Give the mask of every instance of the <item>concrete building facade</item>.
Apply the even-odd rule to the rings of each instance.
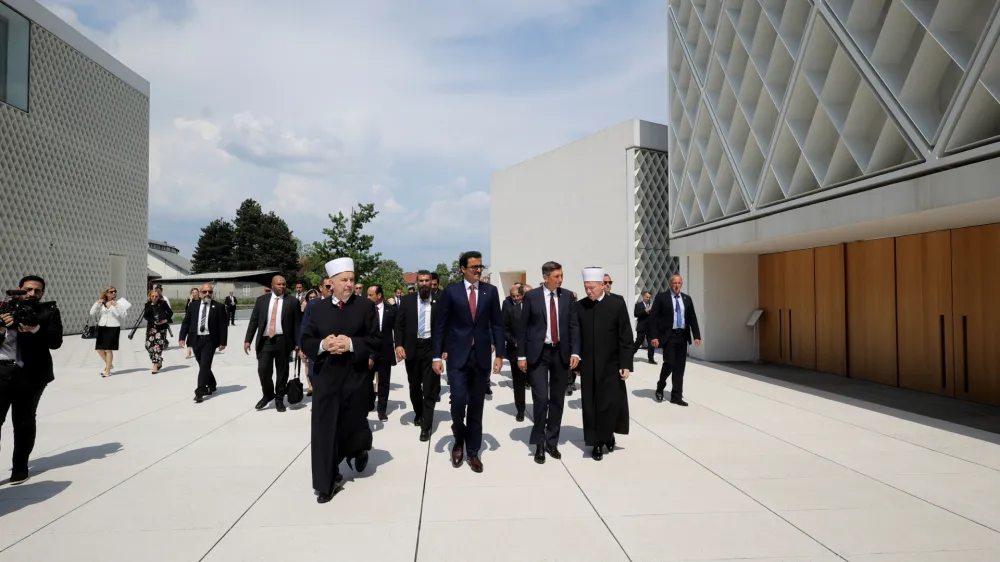
[[[0,0],[0,96],[0,242],[0,284],[11,289],[24,274],[39,274],[47,280],[47,299],[57,300],[67,333],[80,333],[90,306],[105,285],[118,286],[120,296],[134,303],[145,299],[147,232],[149,128],[149,84],[34,0]]]
[[[597,265],[604,267],[613,278],[613,290],[631,302],[644,290],[665,290],[668,276],[678,267],[669,252],[667,223],[663,220],[667,213],[667,128],[663,125],[637,120],[629,120],[496,173],[491,180],[491,226],[490,266],[494,281],[505,294],[514,282],[525,282],[536,287],[541,283],[541,265],[550,259],[559,262],[565,269],[565,287],[584,295],[580,272],[583,267]],[[568,223],[574,225],[568,230],[562,226]]]
[[[147,254],[147,268],[156,274],[158,279],[168,279],[190,275],[192,270],[191,260],[181,255],[179,249],[165,241],[159,241],[149,240]]]
[[[721,1],[668,0],[671,244],[699,311],[704,345],[691,349],[693,356],[716,361],[757,359],[987,403],[1000,404],[1000,161],[1000,24],[997,0],[916,2],[907,0]]]

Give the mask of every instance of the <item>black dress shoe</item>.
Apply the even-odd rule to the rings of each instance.
[[[662,391],[656,391],[654,397],[655,395],[655,400],[658,402],[663,402],[664,400],[664,395]]]
[[[355,456],[354,463],[354,469],[359,473],[363,472],[367,466],[369,461],[369,455],[367,451],[364,451],[356,457]]]
[[[413,425],[419,427],[422,425],[423,419],[421,416],[416,416],[413,421]]]
[[[274,401],[275,401],[275,407],[278,412],[284,412],[286,411],[286,407],[281,397],[277,397]]]
[[[545,448],[540,444],[536,446],[536,451],[535,449],[534,459],[537,464],[544,464],[546,459],[545,456]]]
[[[194,398],[194,402],[197,403],[201,403],[203,402],[203,398],[202,395],[198,394],[196,394]]]
[[[430,437],[430,432],[427,430],[423,430],[422,428],[419,438],[421,442],[425,442],[429,441]]]
[[[264,397],[256,403],[255,408],[257,411],[264,409],[274,398]]]
[[[388,417],[386,412],[382,411],[378,412],[378,419],[383,422],[388,421]]]
[[[670,403],[677,405],[685,407],[690,406],[687,402],[682,399],[678,398],[679,399],[671,399]]]
[[[557,447],[558,446],[550,446],[546,445],[545,450],[551,457],[557,460],[561,459],[561,454]]]
[[[658,362],[656,360],[652,359],[650,359],[649,362],[652,365],[658,365]]]
[[[594,447],[592,451],[592,457],[595,461],[599,461],[603,459],[602,447],[599,445]]]
[[[29,480],[30,476],[29,472],[25,468],[25,470],[12,471],[12,474],[10,478],[9,483],[11,486],[23,484]]]
[[[607,449],[607,452],[610,453],[614,452],[616,446],[615,441],[613,441],[606,445]]]
[[[217,390],[217,387],[213,386],[208,388],[208,393],[209,395],[213,395]]]
[[[516,415],[515,420],[518,422],[523,422],[525,418],[525,415],[523,411],[519,411]]]
[[[485,394],[488,395],[492,396],[493,394],[493,393],[492,389],[488,387],[486,390]]]
[[[322,494],[322,493],[317,496],[317,503],[322,504],[329,502],[332,498],[334,494]]]

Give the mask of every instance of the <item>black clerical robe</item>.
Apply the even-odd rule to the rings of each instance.
[[[311,307],[307,323],[301,333],[301,348],[314,364],[312,410],[311,415],[313,489],[324,494],[332,493],[341,462],[372,448],[372,433],[368,423],[368,389],[365,385],[368,369],[368,358],[380,349],[381,337],[375,303],[366,298],[353,295],[340,308],[328,297]],[[335,355],[320,350],[321,341],[328,335],[345,335],[351,338],[354,351]]]
[[[605,297],[598,302],[585,297],[577,302],[581,336],[581,360],[579,366],[581,376],[584,437],[587,446],[607,445],[614,441],[614,434],[629,434],[629,414],[626,385],[620,376],[620,369],[633,370],[633,338],[628,311],[624,300]]]

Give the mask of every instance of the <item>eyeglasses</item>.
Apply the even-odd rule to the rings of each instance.
[[[606,285],[611,286],[613,283],[613,281],[604,281],[603,284]]]
[[[200,293],[203,294],[212,294],[215,292],[211,290],[201,290]]]

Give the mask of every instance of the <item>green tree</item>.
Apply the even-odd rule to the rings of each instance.
[[[233,269],[240,271],[259,270],[258,253],[262,250],[264,238],[261,228],[264,214],[259,203],[252,199],[247,199],[241,203],[236,213],[236,217],[233,224],[235,229],[234,242],[232,252]]]
[[[299,264],[297,242],[285,221],[274,213],[270,212],[261,217],[258,230],[261,240],[252,268],[258,270],[276,270],[281,272],[290,283],[294,283],[298,275]]]
[[[402,268],[393,260],[382,260],[374,272],[361,280],[366,288],[372,285],[381,285],[386,298],[394,295],[396,289],[405,289],[404,273]]]
[[[314,242],[306,257],[308,276],[311,283],[318,282],[325,274],[324,268],[326,263],[334,258],[349,257],[354,261],[356,279],[363,280],[374,274],[382,261],[380,253],[372,251],[374,236],[363,233],[366,225],[372,221],[378,214],[374,204],[360,204],[357,209],[352,208],[349,219],[343,212],[328,216],[332,223],[330,227],[323,230],[326,240]]]
[[[220,218],[213,221],[203,228],[192,258],[192,273],[205,273],[229,271],[233,270],[233,250],[235,230],[232,223]]]

